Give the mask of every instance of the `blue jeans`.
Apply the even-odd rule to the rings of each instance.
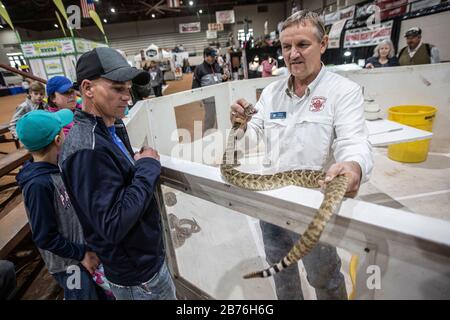
[[[9,297],[13,292],[16,286],[16,281],[15,268],[14,264],[9,261],[4,260],[0,260],[0,300],[8,299]]]
[[[73,281],[68,277],[72,277],[75,275],[73,273],[61,272],[53,274],[53,276],[64,291],[64,300],[109,300],[104,291],[100,287],[96,285],[91,275],[83,266],[79,265],[78,266],[80,269],[80,284],[79,289],[73,288],[75,289],[68,288],[68,282],[70,283]]]
[[[176,300],[176,292],[174,283],[167,267],[166,262],[164,262],[160,270],[148,281],[136,286],[120,286],[109,281],[110,286],[117,300]]]
[[[341,265],[341,261],[337,253],[336,248],[319,242],[302,260],[307,273],[307,279],[311,286],[315,288],[316,294],[318,300],[347,300],[347,295],[344,277],[340,271]],[[267,262],[270,264],[278,263],[289,251],[299,238],[298,234],[275,225],[260,220]],[[303,300],[300,275],[296,264],[274,275],[274,280],[278,299],[283,300]]]

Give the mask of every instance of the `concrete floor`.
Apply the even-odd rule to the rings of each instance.
[[[450,220],[450,155],[431,153],[425,162],[412,164],[398,162],[391,160],[387,157],[387,148],[374,148],[375,165],[369,182],[362,185],[359,194],[358,199],[382,205],[405,210],[415,213],[446,220]]]

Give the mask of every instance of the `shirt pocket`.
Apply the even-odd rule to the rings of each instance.
[[[302,152],[302,159],[298,161],[305,165],[312,166],[323,166],[328,159],[334,135],[333,122],[332,117],[318,116],[312,117],[302,117],[295,122],[295,133],[293,138],[295,143],[299,146],[301,146]]]

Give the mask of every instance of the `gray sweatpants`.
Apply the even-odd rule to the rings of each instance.
[[[318,300],[347,300],[347,295],[344,277],[340,271],[341,261],[337,253],[336,248],[328,245],[319,243],[313,248],[311,252],[302,259],[304,265],[307,273],[307,278],[310,285],[315,288],[316,294]],[[298,234],[275,225],[260,220],[267,262],[271,265],[280,261],[288,252],[300,237]],[[301,281],[297,265],[291,265],[290,267],[275,275],[274,278],[278,300],[302,300],[304,299],[301,287]]]

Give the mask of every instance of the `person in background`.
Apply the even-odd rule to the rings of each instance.
[[[260,65],[259,57],[257,56],[255,56],[252,61],[249,65],[249,78],[257,78],[261,77],[261,72],[259,71]]]
[[[217,55],[217,51],[212,47],[208,47],[204,49],[204,62],[196,67],[194,73],[192,85],[192,90],[200,87],[204,87],[220,83],[227,80],[227,75],[223,74],[223,69],[219,65],[216,60]],[[215,98],[211,97],[203,100],[203,105],[205,112],[203,128],[203,133],[210,129],[215,128],[216,124],[216,119]]]
[[[11,120],[9,125],[9,129],[14,139],[17,139],[16,128],[16,124],[20,119],[22,117],[27,113],[34,110],[45,110],[44,96],[45,98],[45,87],[42,83],[38,82],[32,82],[30,85],[30,93],[26,97],[25,101],[17,107],[15,112]]]
[[[398,56],[399,63],[401,66],[408,65],[414,65],[436,63],[440,62],[439,52],[437,48],[430,44],[422,42],[422,30],[417,27],[412,27],[406,31],[405,35],[407,46],[401,49]]]
[[[15,269],[14,264],[9,261],[5,260],[0,260],[0,300],[5,300],[9,299],[11,295],[14,291],[16,287],[16,280]]]
[[[91,275],[95,273],[100,261],[96,255],[85,244],[83,230],[71,203],[62,180],[57,162],[58,155],[66,137],[62,128],[73,121],[73,113],[66,108],[54,113],[42,110],[35,110],[24,115],[17,123],[17,134],[21,143],[32,153],[33,161],[25,164],[16,178],[22,192],[27,215],[31,229],[33,241],[37,246],[49,272],[53,276],[64,291],[64,299],[69,300],[89,300],[106,299],[106,295],[101,288],[96,286]],[[71,288],[69,278],[78,271],[79,285]]]
[[[387,67],[400,66],[397,58],[395,55],[395,50],[393,44],[391,40],[384,40],[375,47],[374,50],[373,56],[367,59],[365,68],[372,69],[372,68]]]
[[[81,106],[77,102],[77,97],[74,85],[71,80],[63,76],[54,76],[48,80],[47,84],[48,108],[49,112],[57,112],[63,109],[70,109],[73,114],[77,108],[81,110]],[[64,127],[64,133],[66,136],[74,124],[71,122]]]
[[[150,66],[148,71],[150,75],[150,84],[154,92],[156,97],[158,97],[162,96],[163,75],[161,70],[155,61],[150,61]]]
[[[267,59],[262,62],[262,77],[268,77],[272,76],[272,70],[275,68],[277,68],[277,63],[270,55]]]
[[[188,59],[183,59],[183,73],[187,73],[187,74],[192,72],[191,69],[190,64]]]

